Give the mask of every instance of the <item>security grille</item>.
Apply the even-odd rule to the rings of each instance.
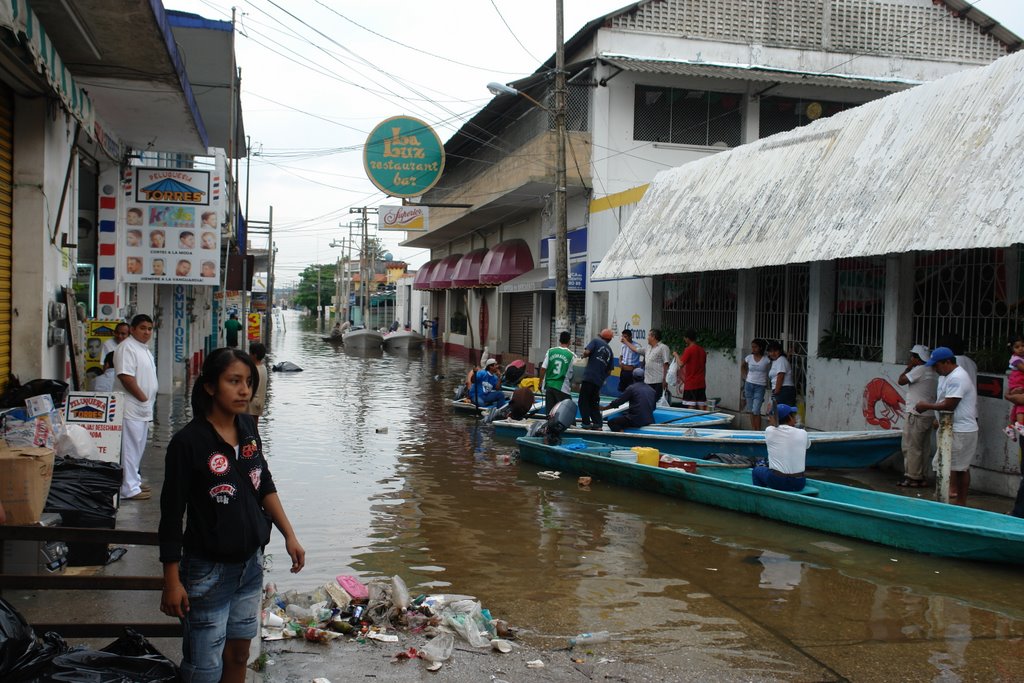
[[[691,145],[736,147],[741,143],[742,113],[742,97],[737,94],[652,86],[637,85],[635,89],[633,139]]]
[[[976,361],[981,371],[1000,372],[1005,370],[1009,356],[1008,344],[1010,337],[1023,331],[1024,316],[1020,308],[1022,252],[1017,246],[1005,249],[978,249],[919,253],[915,256],[914,281],[913,341],[934,347],[940,337],[952,332],[963,338],[966,343],[966,353]]]
[[[716,271],[665,276],[663,280],[663,300],[662,323],[664,327],[681,330],[692,329],[711,332],[718,338],[726,338],[730,330],[735,337],[737,302],[737,271]]]
[[[807,355],[807,331],[809,300],[809,267],[806,263],[786,266],[773,266],[760,269],[757,274],[757,304],[755,312],[755,324],[756,336],[771,341],[781,341],[794,371],[794,380],[798,394],[805,394],[805,387]]]
[[[586,297],[586,292],[568,292],[568,317],[569,325],[568,330],[571,335],[570,347],[578,356],[589,341],[585,337],[586,329],[585,301]],[[552,317],[550,326],[551,332],[549,343],[551,347],[558,345],[558,336],[561,330],[556,329],[554,316]]]
[[[794,129],[810,123],[819,118],[826,118],[843,110],[859,105],[855,103],[829,102],[821,100],[805,100],[797,98],[775,97],[762,97],[760,101],[759,112],[759,137],[763,138],[778,133]]]
[[[959,17],[942,2],[918,3],[887,0],[677,0],[665,0],[661,2],[642,3],[637,9],[612,18],[609,22],[612,28],[768,46],[917,58],[991,61],[1008,53],[1008,48],[972,21]]]
[[[533,307],[533,293],[518,293],[509,295],[510,319],[508,351],[511,357],[519,359],[528,359],[529,350],[532,339]]]
[[[829,333],[822,340],[819,355],[830,357],[881,361],[885,306],[885,278],[886,270],[885,257],[877,257],[841,259],[836,264],[836,290],[833,323]]]

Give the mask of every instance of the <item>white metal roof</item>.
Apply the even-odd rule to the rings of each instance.
[[[982,68],[965,71],[877,100],[798,129],[764,139],[659,173],[631,218],[595,271],[594,280],[633,276],[736,269],[913,251],[1008,246],[1024,240],[1024,52],[1017,52]]]
[[[804,71],[764,65],[716,62],[658,57],[652,57],[605,52],[598,57],[603,61],[624,70],[637,72],[736,79],[751,81],[779,83],[793,83],[809,85],[855,87],[885,92],[898,91],[922,82],[903,78],[860,75],[835,72],[822,72]]]

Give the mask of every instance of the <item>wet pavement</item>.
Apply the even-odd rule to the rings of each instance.
[[[282,540],[276,532],[268,549],[272,562],[267,577],[282,589],[310,589],[346,572],[366,579],[401,574],[413,594],[455,592],[477,596],[493,614],[522,629],[523,649],[506,656],[457,650],[454,664],[436,675],[447,680],[894,680],[1024,680],[1024,578],[1018,568],[933,558],[599,482],[582,491],[573,478],[542,480],[533,465],[517,462],[514,442],[496,439],[477,419],[450,414],[445,402],[467,369],[462,361],[427,350],[404,355],[377,353],[359,355],[325,344],[309,322],[288,311],[271,344],[272,362],[289,360],[304,368],[302,373],[272,373],[262,431],[271,467],[285,507],[307,552],[306,570],[291,576]],[[272,644],[266,680],[303,682],[322,675],[334,681],[367,677],[404,681],[430,677],[419,662],[388,664],[400,647],[336,642],[330,645]],[[130,595],[87,598],[76,607],[159,618],[154,595],[151,606]],[[123,505],[118,528],[156,528],[157,500]],[[104,572],[158,573],[155,549],[132,548],[126,558]],[[583,652],[562,650],[572,634],[599,630],[612,631],[612,641]],[[892,473],[850,472],[851,482],[897,492]],[[14,603],[28,615],[60,608],[55,600],[21,596]],[[148,455],[143,471],[158,484],[159,449]],[[996,509],[1008,506],[1006,499],[978,496],[972,503]],[[540,657],[549,665],[540,671],[525,668],[525,660]],[[179,656],[174,642],[159,645],[170,656]]]

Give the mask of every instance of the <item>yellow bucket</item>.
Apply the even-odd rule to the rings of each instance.
[[[659,467],[660,452],[654,448],[637,446],[630,449],[637,453],[638,458],[637,463],[654,467]]]
[[[535,377],[528,377],[521,380],[518,386],[528,388],[536,394],[539,390],[539,378]]]

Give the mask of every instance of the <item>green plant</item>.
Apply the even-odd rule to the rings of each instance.
[[[716,330],[708,328],[697,331],[697,343],[707,350],[719,351],[729,356],[732,360],[736,360],[736,331],[732,329]],[[662,341],[668,345],[673,351],[681,352],[685,345],[683,335],[685,330],[674,328],[663,328],[662,333]]]

